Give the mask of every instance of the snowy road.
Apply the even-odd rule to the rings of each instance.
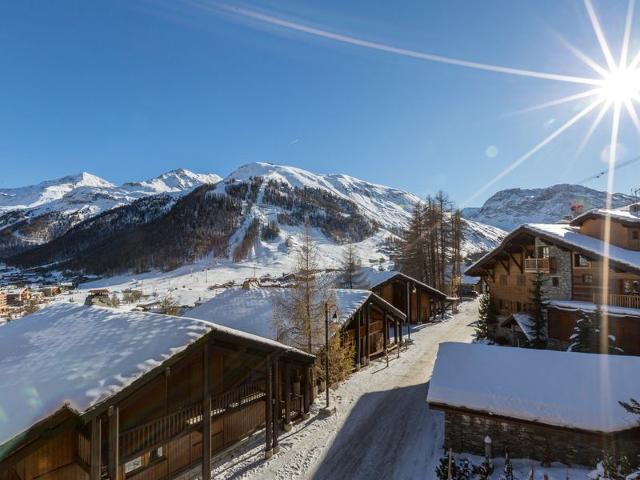
[[[280,441],[281,451],[268,462],[262,460],[263,439],[261,435],[252,440],[239,452],[230,457],[218,459],[214,468],[215,478],[287,479],[292,478],[339,479],[381,478],[408,479],[432,478],[434,454],[442,445],[443,418],[441,413],[429,411],[425,402],[428,383],[436,356],[439,343],[446,341],[471,341],[473,329],[470,325],[477,317],[477,302],[468,302],[461,305],[459,313],[447,321],[418,327],[412,331],[413,344],[397,358],[393,357],[388,368],[383,360],[379,360],[354,375],[332,394],[338,412],[328,419],[318,415],[296,426],[292,432],[282,435]],[[312,415],[322,406],[324,397],[320,396],[312,410]]]

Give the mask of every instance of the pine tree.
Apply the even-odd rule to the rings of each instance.
[[[341,285],[345,288],[351,289],[360,287],[362,282],[361,260],[358,256],[354,244],[348,244],[345,249],[342,258],[341,269],[342,273],[341,278]]]
[[[508,452],[505,452],[505,462],[504,466],[503,475],[501,476],[501,480],[514,480],[513,466],[509,456]]]
[[[574,352],[578,352],[587,353],[594,352],[595,348],[595,343],[597,339],[597,332],[590,317],[582,311],[580,317],[577,321],[574,329],[574,333],[570,336],[571,343],[568,350]]]
[[[436,468],[436,475],[438,480],[449,480],[449,453],[451,452],[446,452],[444,456],[439,459],[439,464]],[[451,458],[451,477],[455,479],[458,475],[458,468],[454,458]]]
[[[474,324],[476,340],[483,340],[488,338],[489,334],[489,329],[488,318],[490,314],[491,306],[491,300],[490,295],[487,293],[480,297],[479,303],[478,314],[479,318]]]
[[[543,289],[544,278],[541,272],[538,271],[533,281],[533,287],[530,299],[532,307],[531,313],[533,324],[532,323],[531,334],[532,338],[529,342],[529,346],[532,348],[542,349],[546,348],[546,321],[544,308],[545,300]]]

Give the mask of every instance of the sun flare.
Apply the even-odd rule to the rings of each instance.
[[[614,102],[621,102],[623,103],[638,99],[640,96],[640,70],[626,67],[622,67],[607,73],[604,77],[599,92],[600,97],[605,101]]]

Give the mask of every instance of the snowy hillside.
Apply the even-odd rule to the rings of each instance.
[[[606,193],[579,185],[560,184],[545,188],[527,189],[510,189],[499,191],[491,197],[479,208],[465,208],[462,212],[465,218],[509,231],[523,223],[554,223],[562,219],[571,213],[570,207],[574,204],[582,204],[585,211],[594,208],[605,207]],[[617,193],[613,197],[613,206],[618,207],[627,205],[634,202],[634,197]]]
[[[300,243],[305,222],[309,222],[321,254],[319,260],[323,268],[338,267],[345,244],[354,244],[364,264],[389,266],[390,242],[407,226],[418,197],[410,193],[343,175],[316,174],[294,167],[255,163],[241,167],[213,186],[203,185],[178,198],[170,194],[147,196],[127,205],[98,214],[73,226],[56,239],[9,258],[9,263],[23,267],[50,266],[101,275],[127,272],[168,271],[185,265],[215,262],[229,266],[253,265],[262,272],[279,275],[293,268],[294,257],[292,253]],[[463,255],[476,254],[494,248],[504,235],[503,230],[465,219]],[[124,185],[130,190],[147,188],[155,182]],[[165,175],[163,184],[153,187],[155,192],[169,183]]]
[[[178,169],[149,180],[117,186],[105,180],[86,172],[40,183],[32,186],[4,189],[0,189],[0,257],[55,239],[80,222],[117,207],[130,204],[135,200],[154,195],[165,194],[180,196],[205,183],[214,184],[220,180],[219,176],[212,174],[197,174],[184,169]]]

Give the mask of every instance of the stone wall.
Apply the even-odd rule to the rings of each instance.
[[[640,452],[640,428],[614,435],[589,433],[517,421],[509,421],[488,416],[463,413],[456,411],[445,411],[445,448],[452,448],[454,452],[484,455],[484,439],[488,435],[492,438],[493,457],[502,457],[507,449],[511,458],[527,458],[549,463],[554,461],[570,465],[580,465],[593,466],[604,450],[612,452],[616,455],[625,455],[629,458],[636,458]]]
[[[544,276],[545,281],[543,290],[548,299],[567,300],[572,299],[572,253],[559,248],[559,247],[546,243],[537,237],[535,240],[536,253],[538,251],[538,247],[545,246],[549,248],[549,255],[553,260],[555,269],[549,274]],[[558,277],[559,286],[553,287],[552,277]]]

